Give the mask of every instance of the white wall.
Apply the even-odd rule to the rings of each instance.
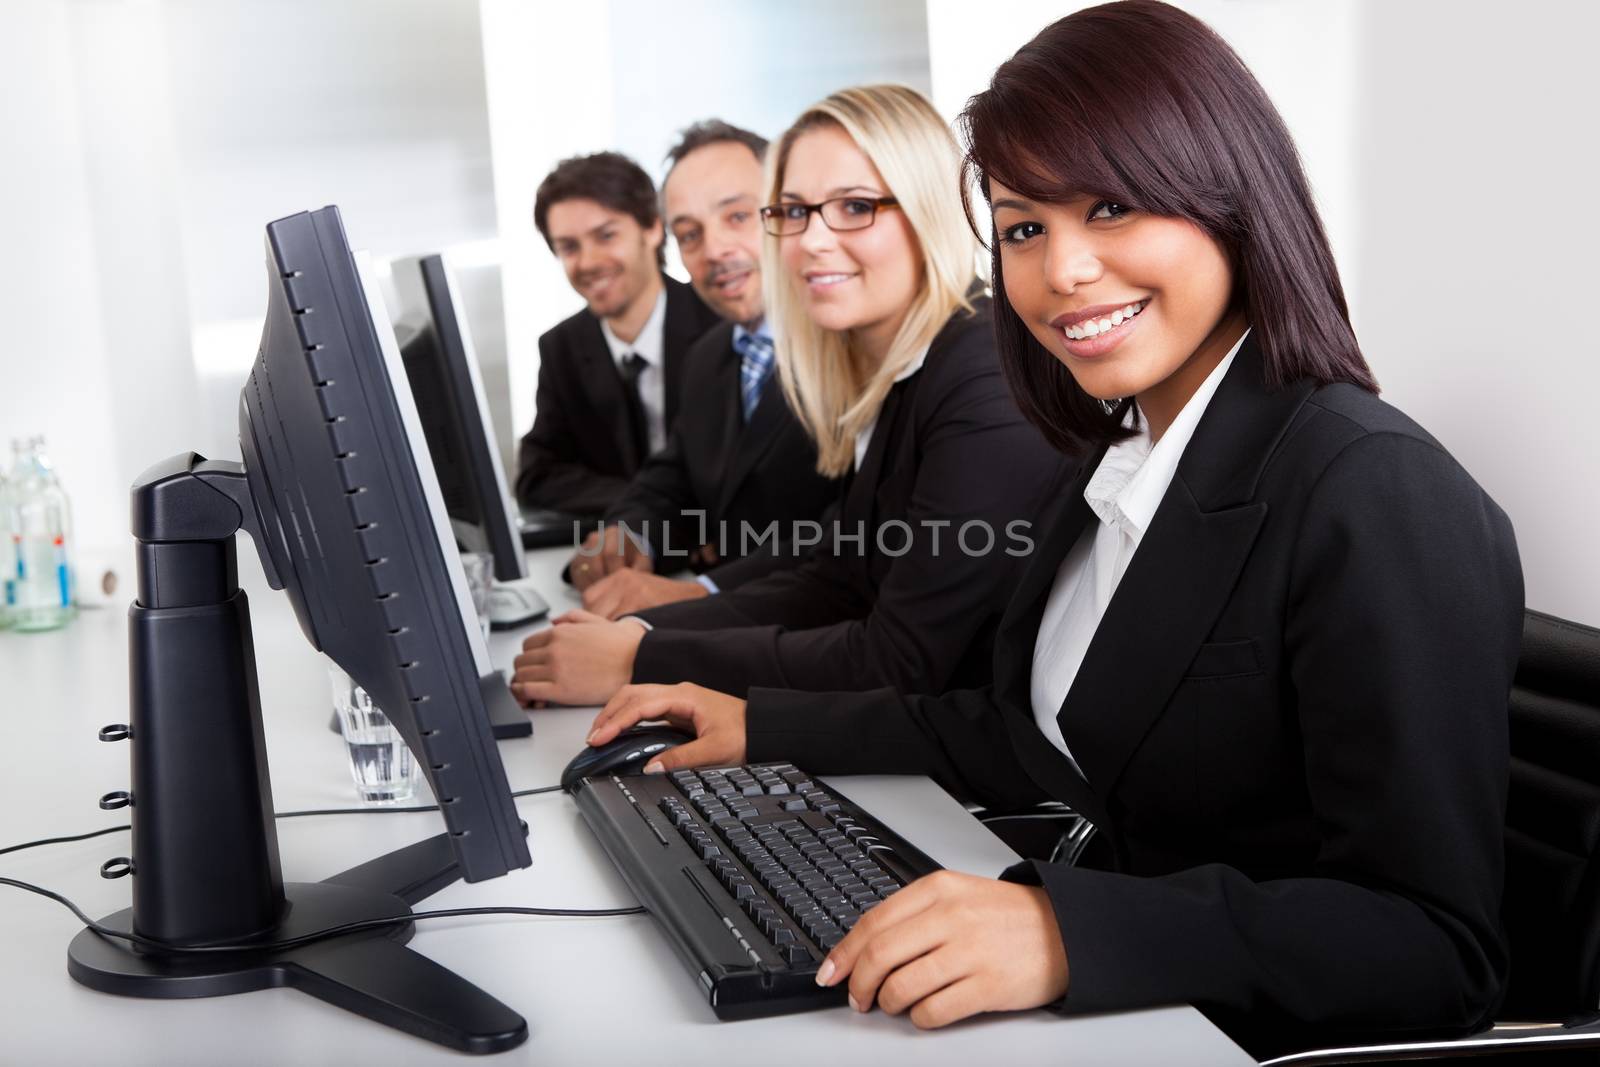
[[[1600,86],[1592,45],[1600,36],[1600,5],[1542,0],[1517,4],[1513,18],[1500,6],[1469,2],[1445,7],[1414,1],[1374,4],[1360,40],[1359,222],[1364,253],[1353,309],[1358,334],[1388,398],[1427,426],[1508,511],[1517,529],[1530,607],[1600,625],[1600,335],[1594,325],[1595,294],[1600,291],[1600,211],[1595,207],[1597,163],[1595,128]]]
[[[0,439],[43,431],[77,511],[80,547],[86,554],[127,548],[127,486],[149,464],[182,449],[235,458],[237,393],[257,348],[265,296],[263,229],[268,220],[339,202],[353,243],[384,256],[494,240],[496,231],[477,5],[429,0],[242,0],[19,0],[8,5],[0,47],[0,132],[9,153],[0,180],[5,256],[0,272],[0,313],[12,328],[0,353]],[[498,293],[477,285],[468,306],[500,316]],[[492,355],[500,324],[493,321],[479,350]]]
[[[5,33],[0,34],[0,97],[10,102],[0,112],[0,139],[7,147],[6,166],[0,168],[0,245],[0,317],[8,326],[0,349],[0,443],[9,466],[11,437],[45,433],[60,476],[74,499],[80,546],[109,543],[127,528],[128,460],[119,444],[135,414],[114,388],[113,360],[137,364],[138,341],[102,319],[102,268],[136,271],[139,263],[106,263],[99,239],[113,221],[91,212],[90,147],[81,117],[76,32],[72,10],[63,3],[35,3],[7,8]]]

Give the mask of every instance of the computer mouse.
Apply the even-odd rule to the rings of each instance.
[[[638,772],[652,757],[667,749],[696,739],[693,732],[665,725],[637,725],[623,731],[611,741],[601,746],[586,746],[575,756],[562,773],[559,783],[564,791],[571,792],[580,779],[606,774],[629,774]]]
[[[519,628],[547,615],[549,611],[548,603],[539,595],[533,579],[522,579],[506,582],[494,582],[489,591],[486,605],[491,629],[496,631]]]

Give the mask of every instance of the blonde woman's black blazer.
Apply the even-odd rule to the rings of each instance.
[[[1192,1002],[1256,1052],[1319,1044],[1348,1035],[1466,1029],[1489,1017],[1508,969],[1499,914],[1507,771],[1507,705],[1521,635],[1523,584],[1512,528],[1504,513],[1438,443],[1404,415],[1356,387],[1304,383],[1269,392],[1252,334],[1215,394],[1103,619],[1057,719],[1082,775],[1037,730],[1029,699],[1036,632],[1060,562],[1092,518],[1081,493],[1098,456],[1061,501],[999,629],[992,687],[933,698],[877,693],[824,695],[758,690],[749,695],[749,759],[790,759],[816,773],[930,773],[960,791],[1003,806],[1054,797],[1091,816],[1111,845],[1109,871],[1024,863],[1004,876],[1043,885],[1055,906],[1072,975],[1061,1010],[1079,1012]]]
[[[1020,537],[1031,539],[1035,523],[1070,468],[1021,417],[998,364],[987,299],[979,299],[974,313],[958,312],[933,340],[921,370],[893,386],[885,399],[860,469],[844,479],[824,543],[798,565],[742,584],[715,597],[663,606],[641,614],[655,627],[637,649],[634,682],[691,682],[739,695],[756,685],[817,689],[867,689],[890,684],[912,692],[939,692],[988,680],[995,629],[1026,559],[1005,527],[1020,521]],[[991,550],[970,555],[958,546],[958,529],[969,521],[985,524],[996,533]],[[848,536],[865,531],[860,545],[830,537],[834,518]],[[725,569],[772,568],[762,557],[750,557]],[[979,526],[968,531],[968,547],[983,548]],[[895,522],[905,523],[913,536],[909,541]]]

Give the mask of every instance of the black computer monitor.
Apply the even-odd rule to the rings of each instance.
[[[447,511],[454,523],[472,528],[481,543],[464,546],[493,554],[495,578],[504,582],[527,577],[519,528],[492,430],[492,422],[471,337],[451,275],[441,255],[395,259],[390,265],[396,303],[390,310],[403,361]]]
[[[103,926],[138,938],[137,948],[86,929],[70,945],[69,973],[86,986],[125,995],[163,998],[213,996],[285,984],[400,1029],[468,1051],[495,1051],[524,1041],[527,1025],[516,1012],[406,947],[410,906],[453,881],[490,879],[532,861],[486,713],[473,638],[481,640],[446,518],[428,456],[406,424],[416,419],[375,283],[360,276],[335,207],[278,220],[267,227],[267,315],[258,356],[240,397],[241,464],[181,454],[150,468],[133,486],[132,519],[138,554],[138,598],[129,612],[130,718],[101,732],[102,740],[129,742],[132,787],[122,798],[133,816],[132,854],[106,866],[107,877],[132,873],[133,907],[103,919]],[[416,757],[438,800],[446,833],[315,883],[282,882],[248,604],[237,578],[236,531],[251,533],[269,585],[286,593],[308,643],[328,654],[385,709]],[[373,919],[385,925],[301,943],[306,936]]]

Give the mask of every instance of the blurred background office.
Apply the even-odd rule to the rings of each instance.
[[[997,65],[1044,24],[1086,4],[1037,0],[599,0],[561,4],[517,0],[9,0],[0,48],[0,139],[7,151],[0,177],[0,438],[43,432],[75,504],[80,556],[117,552],[127,541],[127,486],[144,466],[185,448],[234,459],[237,391],[254,355],[263,301],[262,228],[269,219],[337,202],[355,245],[382,257],[447,249],[459,275],[507,469],[516,437],[532,423],[538,335],[581,305],[530,223],[533,188],[559,158],[604,147],[623,150],[659,179],[663,155],[681,126],[712,115],[775,136],[804,105],[845,84],[894,80],[924,91],[950,119]],[[1600,622],[1600,342],[1590,310],[1600,288],[1600,214],[1592,205],[1597,150],[1591,135],[1600,77],[1588,53],[1600,27],[1600,8],[1583,0],[1529,0],[1516,4],[1435,0],[1182,0],[1234,44],[1277,103],[1302,149],[1346,283],[1358,335],[1388,397],[1430,428],[1514,518],[1533,608]]]

